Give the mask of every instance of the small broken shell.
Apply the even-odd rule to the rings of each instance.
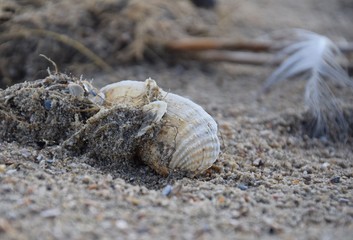
[[[85,92],[84,90],[79,84],[71,82],[72,83],[69,83],[67,87],[69,91],[70,94],[77,97],[83,97]]]
[[[144,108],[153,108],[152,102],[157,102],[155,112],[159,112],[156,116],[162,118],[161,124],[163,125],[157,135],[144,142],[142,146],[139,147],[138,154],[142,161],[151,167],[157,172],[163,175],[168,175],[171,171],[176,169],[184,171],[193,175],[200,173],[212,166],[219,154],[220,150],[220,143],[217,134],[217,125],[213,118],[200,106],[188,99],[171,93],[167,93],[157,86],[156,82],[152,79],[148,79],[144,82],[127,80],[105,86],[100,90],[104,94],[105,106],[123,105],[125,107]]]

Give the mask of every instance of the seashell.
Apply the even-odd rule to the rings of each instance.
[[[71,82],[72,83],[69,83],[67,87],[69,91],[70,94],[74,96],[81,97],[83,97],[85,92],[84,90],[79,84]]]
[[[67,86],[69,93],[74,96],[79,97],[86,97],[92,102],[98,105],[102,105],[103,103],[103,98],[102,93],[98,92],[100,91],[94,87],[91,83],[86,80],[81,79],[75,82],[70,82]]]
[[[121,105],[125,107],[144,108],[146,112],[146,106],[151,109],[155,107],[156,118],[155,122],[160,122],[161,127],[158,133],[154,136],[146,140],[138,149],[138,157],[157,172],[163,175],[167,175],[176,170],[180,170],[195,175],[202,172],[210,167],[216,160],[220,152],[220,143],[217,134],[217,125],[213,118],[200,106],[188,99],[172,93],[168,93],[159,88],[154,80],[148,79],[144,82],[128,80],[115,83],[105,86],[101,90],[104,96],[104,105],[109,107],[117,105]],[[154,101],[159,104],[153,105]]]

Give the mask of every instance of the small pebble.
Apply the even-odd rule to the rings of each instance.
[[[39,163],[40,168],[45,169],[46,165],[46,161],[45,160],[41,160]]]
[[[253,165],[259,167],[264,165],[264,163],[262,159],[260,158],[258,158],[253,161]]]
[[[330,182],[334,184],[340,183],[340,177],[336,176],[338,177],[334,177],[330,179]]]
[[[9,169],[6,173],[10,175],[15,173],[16,172],[18,171],[15,169]]]
[[[117,220],[115,223],[115,225],[118,229],[123,230],[127,229],[128,227],[128,223],[126,221],[122,220]]]
[[[31,152],[27,149],[21,149],[20,152],[23,157],[27,158],[31,156]]]
[[[6,165],[4,164],[0,164],[0,173],[4,173],[6,169]]]
[[[141,201],[138,199],[134,197],[127,197],[126,200],[130,203],[135,206],[137,206],[141,204]]]
[[[240,189],[244,191],[248,189],[248,186],[247,186],[243,184],[239,184],[238,187]]]
[[[168,184],[169,185],[165,186],[162,192],[163,197],[164,196],[168,196],[172,193],[173,187],[172,186]]]
[[[49,164],[51,164],[55,162],[55,159],[48,159],[45,161]]]
[[[303,179],[306,181],[311,181],[312,177],[311,179],[311,176],[306,174],[306,175],[303,176]]]
[[[103,229],[107,229],[111,227],[112,223],[109,221],[103,221],[99,224],[101,225]]]
[[[87,175],[85,175],[84,177],[83,175],[82,182],[82,183],[87,184],[89,184],[91,181],[91,177]]]
[[[36,162],[41,162],[45,157],[41,154],[39,154],[36,159],[38,161]]]
[[[349,199],[345,198],[339,198],[339,202],[341,203],[345,203],[348,204],[350,202]]]
[[[322,164],[320,168],[323,170],[325,170],[331,165],[327,162],[326,162]]]
[[[47,99],[45,100],[44,101],[44,107],[46,110],[50,110],[52,106],[52,101]]]
[[[61,212],[59,208],[55,208],[51,209],[45,210],[40,213],[40,216],[46,218],[53,218],[58,216],[62,213]]]

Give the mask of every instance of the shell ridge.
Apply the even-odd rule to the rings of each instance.
[[[182,154],[176,156],[173,160],[176,167],[185,168],[191,164],[193,164],[193,162],[188,160],[192,159],[196,159],[198,160],[196,164],[195,164],[197,168],[208,164],[204,163],[207,159],[216,157],[216,154],[213,154],[217,148],[215,148],[215,144],[207,139],[203,139],[203,140],[195,142],[195,143],[188,147],[184,148],[184,150]],[[202,151],[202,157],[199,156]],[[203,147],[198,147],[198,146],[202,146]]]
[[[217,154],[212,154],[214,151],[219,152],[219,144],[217,139],[211,138],[208,137],[213,135],[210,133],[210,129],[206,129],[209,131],[201,131],[196,135],[193,136],[188,139],[184,139],[181,144],[179,144],[178,148],[174,154],[174,157],[171,162],[171,166],[183,168],[190,158],[190,156],[192,160],[196,152],[196,158],[199,153],[199,146],[203,146],[204,152],[203,163],[209,158],[213,158]],[[209,149],[210,153],[207,151]],[[201,163],[200,163],[202,165],[206,165]],[[201,126],[201,130],[203,129]]]
[[[179,144],[179,149],[184,149],[186,145],[187,146],[190,146],[190,141],[193,146],[195,144],[195,140],[203,139],[207,138],[208,139],[204,141],[206,142],[210,140],[212,143],[215,139],[214,138],[210,138],[210,139],[208,137],[213,135],[214,134],[213,130],[208,127],[207,126],[206,130],[202,124],[201,122],[200,124],[196,125],[196,128],[192,128],[194,127],[190,125],[184,129],[183,130],[180,134],[180,136],[183,136],[187,131],[187,133],[191,131],[192,132],[195,134],[190,138],[186,140],[187,139],[180,139],[178,140],[182,140],[180,146]],[[180,152],[182,150],[178,151],[177,150],[176,154],[183,154],[184,151]]]

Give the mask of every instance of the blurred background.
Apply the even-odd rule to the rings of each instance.
[[[73,0],[0,0],[0,87],[4,87],[20,81],[37,79],[45,77],[47,73],[48,62],[38,54],[43,54],[52,59],[58,66],[61,72],[92,77],[114,71],[116,76],[144,79],[148,74],[147,68],[145,73],[138,73],[133,70],[126,75],[124,69],[141,64],[148,64],[148,69],[158,65],[158,69],[177,66],[186,67],[192,63],[184,58],[180,60],[176,55],[165,50],[164,46],[172,41],[189,37],[202,37],[225,38],[245,41],[261,37],[272,32],[292,28],[302,28],[323,34],[336,40],[352,39],[353,2],[349,0],[299,0],[295,1],[285,0],[256,0],[252,1],[232,0],[151,0],[147,1],[131,0],[105,0],[99,1],[89,0],[85,1]],[[205,64],[196,66],[203,68]]]

